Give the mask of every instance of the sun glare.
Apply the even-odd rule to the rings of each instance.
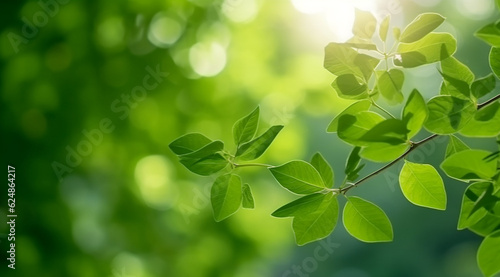
[[[375,11],[377,7],[377,1],[373,0],[296,0],[292,0],[294,7],[299,11],[306,14],[310,14],[319,15],[318,19],[326,21],[326,22],[338,41],[344,41],[352,37],[352,25],[354,21],[354,16],[355,8],[367,11]]]

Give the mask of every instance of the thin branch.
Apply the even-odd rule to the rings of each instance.
[[[411,145],[410,148],[406,150],[403,154],[391,162],[382,167],[375,171],[369,174],[357,181],[345,187],[340,189],[340,193],[344,194],[353,188],[364,182],[369,179],[379,174],[385,170],[392,166],[402,159],[403,159],[409,154],[421,145],[439,136],[438,134],[434,134],[420,141],[414,143],[410,141]],[[482,103],[477,106],[477,110],[479,110],[494,102],[500,98],[500,94]]]

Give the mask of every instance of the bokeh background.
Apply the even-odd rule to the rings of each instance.
[[[460,201],[466,185],[445,178],[448,195],[448,210],[443,212],[413,206],[404,199],[397,184],[398,165],[351,192],[379,204],[391,218],[395,233],[394,243],[364,244],[349,236],[340,223],[325,243],[335,251],[321,250],[323,261],[314,258],[321,241],[302,247],[295,246],[290,219],[271,218],[270,213],[295,197],[281,188],[265,169],[249,169],[241,172],[245,182],[251,184],[256,200],[256,210],[243,210],[221,223],[214,222],[209,201],[209,189],[214,177],[199,177],[184,169],[167,147],[171,141],[187,132],[201,132],[213,139],[223,139],[232,151],[231,127],[235,121],[260,105],[262,114],[261,129],[273,124],[282,124],[286,127],[260,161],[277,165],[292,159],[309,159],[315,151],[321,151],[335,168],[337,181],[341,182],[344,163],[350,149],[334,135],[324,132],[329,121],[349,103],[339,99],[329,85],[333,78],[322,66],[324,45],[349,38],[355,7],[374,12],[379,19],[390,12],[393,26],[405,26],[420,12],[432,11],[442,13],[448,20],[438,29],[455,34],[459,43],[458,58],[471,67],[478,77],[488,74],[488,46],[472,36],[475,30],[499,16],[492,0],[376,0],[372,1],[316,0],[200,0],[56,1],[5,1],[0,10],[0,89],[1,155],[2,167],[16,166],[16,271],[6,268],[7,224],[0,224],[0,276],[150,277],[157,276],[190,277],[319,276],[337,277],[402,276],[481,276],[474,257],[481,238],[469,232],[456,230]],[[436,94],[441,80],[434,64],[406,71],[405,95],[416,87],[428,98]],[[409,159],[438,165],[447,143],[445,138],[435,140],[414,153]],[[131,97],[151,70],[165,72],[147,81],[158,85],[137,98]],[[0,222],[7,222],[7,185],[0,192]],[[494,149],[494,140],[465,140],[474,146],[485,149]],[[66,162],[67,156],[79,149],[85,154]],[[381,165],[370,164],[361,173],[366,174]],[[105,133],[99,124],[104,120],[112,131]],[[86,132],[103,134],[88,139]],[[294,271],[300,265],[301,274]]]

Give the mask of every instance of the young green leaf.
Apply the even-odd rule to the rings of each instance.
[[[355,20],[354,22],[352,31],[355,36],[362,38],[370,39],[373,35],[375,31],[377,24],[376,18],[369,12],[360,10],[359,9],[355,9]]]
[[[410,95],[403,109],[402,116],[403,121],[406,122],[406,126],[409,131],[408,138],[410,139],[416,135],[421,129],[428,116],[428,110],[424,100],[422,96],[418,90],[414,89]]]
[[[283,127],[282,125],[276,125],[271,127],[265,132],[260,136],[248,142],[241,145],[238,149],[236,153],[236,157],[238,157],[242,160],[253,160],[259,158],[267,149],[271,144]]]
[[[322,155],[318,152],[313,156],[311,160],[311,164],[319,173],[325,185],[325,186],[330,188],[333,187],[334,181],[334,174],[333,170],[331,166]]]
[[[332,85],[339,97],[346,99],[366,99],[368,96],[367,91],[368,93],[368,88],[366,84],[361,82],[355,75],[351,74],[339,75],[333,82]]]
[[[191,133],[180,137],[169,144],[169,148],[177,155],[181,155],[193,152],[212,142],[213,141],[199,133]]]
[[[199,158],[203,158],[216,153],[223,150],[224,146],[224,142],[217,140],[219,141],[213,141],[195,151],[185,154],[178,156],[182,159],[185,158],[192,159]]]
[[[474,116],[460,131],[461,134],[468,137],[495,137],[500,134],[500,103],[497,101],[476,112]]]
[[[445,18],[438,14],[434,13],[424,13],[416,17],[402,32],[400,37],[400,41],[404,43],[409,43],[417,41],[421,39],[435,29],[444,22]]]
[[[387,242],[393,240],[393,230],[390,221],[384,211],[374,204],[358,197],[351,196],[353,197],[348,197],[348,201],[344,207],[343,216],[343,222],[345,227],[349,234],[363,242]]]
[[[393,30],[393,35],[396,41],[399,41],[401,35],[401,31],[400,28],[396,27],[394,27]]]
[[[349,155],[347,162],[346,161],[345,171],[344,171],[347,177],[345,178],[349,181],[352,181],[358,178],[358,174],[359,170],[358,170],[361,159],[359,153],[361,149],[361,147],[354,147]]]
[[[495,76],[491,73],[490,74],[482,78],[480,78],[476,80],[472,83],[471,90],[472,93],[475,98],[478,99],[484,96],[494,90],[496,86],[496,80]]]
[[[223,169],[228,165],[228,161],[221,155],[217,153],[218,154],[214,154],[201,158],[194,158],[180,157],[180,163],[184,165],[186,168],[192,172],[203,176],[207,176],[218,172]]]
[[[394,105],[403,102],[404,97],[401,91],[404,81],[404,73],[400,70],[394,68],[388,71],[378,71],[377,74],[378,78],[377,79],[377,86],[378,90],[382,95],[388,102],[389,104]]]
[[[469,147],[457,137],[453,135],[450,135],[449,138],[450,138],[446,149],[445,159],[454,154],[465,150],[469,150],[471,148]]]
[[[380,25],[379,30],[379,35],[382,41],[385,42],[387,38],[388,28],[389,30],[390,19],[390,15],[387,15],[383,20]]]
[[[496,47],[492,47],[489,56],[489,63],[492,70],[495,75],[499,78],[500,78],[500,48]]]
[[[363,75],[361,71],[354,63],[355,58],[360,54],[349,46],[338,43],[329,43],[325,48],[325,52],[324,67],[329,71],[335,75],[339,76],[347,74],[353,74],[361,78]]]
[[[365,39],[358,37],[355,36],[345,42],[344,45],[359,49],[372,50],[377,50],[377,46],[369,39]]]
[[[355,115],[345,114],[340,117],[338,122],[338,134],[339,138],[352,145],[361,146],[366,145],[366,142],[359,140],[364,135],[371,129],[384,120],[382,116],[376,113],[369,111],[362,111]]]
[[[434,167],[428,164],[419,164],[410,162],[405,160],[405,163],[401,171],[399,178],[400,187],[405,197],[412,203],[418,206],[441,210],[445,210],[447,201],[446,192],[442,178]]]
[[[491,23],[487,25],[478,30],[474,35],[479,38],[481,39],[490,45],[494,47],[500,47],[500,30],[498,27],[497,23]]]
[[[496,161],[486,161],[485,158],[492,153],[482,150],[474,150],[463,150],[448,157],[442,162],[441,167],[443,170],[449,177],[464,181],[473,180],[490,180],[496,173]]]
[[[455,57],[451,56],[441,61],[441,74],[444,80],[443,85],[441,90],[441,94],[447,95],[451,95],[466,100],[470,99],[470,88],[473,82],[475,77],[471,70],[464,64],[458,61]]]
[[[326,194],[319,192],[321,193],[314,193],[304,196],[289,203],[281,207],[272,213],[272,216],[281,218],[288,217],[293,217],[301,215],[307,215],[317,210],[325,198]]]
[[[234,141],[237,146],[250,141],[255,135],[257,130],[260,110],[258,107],[251,112],[251,113],[244,117],[238,120],[233,126],[233,135]]]
[[[490,277],[500,272],[500,230],[499,230],[487,236],[483,241],[479,247],[477,255],[478,264],[481,271],[486,277]]]
[[[450,134],[455,133],[464,127],[476,112],[476,108],[474,102],[457,98],[452,96],[438,96],[431,99],[427,104],[429,115],[424,125],[428,131],[438,134]]]
[[[333,133],[337,132],[339,119],[342,115],[348,114],[351,115],[355,115],[360,112],[363,111],[368,111],[371,106],[371,101],[367,100],[361,100],[352,104],[334,118],[327,128],[327,132],[329,132]]]
[[[498,215],[494,215],[490,213],[486,213],[484,217],[483,217],[476,223],[468,227],[469,230],[479,235],[484,237],[487,236],[494,231],[499,229],[500,227],[500,218]]]
[[[226,174],[218,177],[215,181],[212,187],[211,192],[211,201],[214,213],[214,217],[216,221],[220,221],[228,217],[236,212],[239,208],[241,204],[242,200],[242,188],[241,179],[239,176],[231,174]]]
[[[248,184],[244,184],[242,188],[242,207],[244,208],[251,209],[255,208],[253,195],[250,187]]]
[[[472,184],[468,187],[464,193],[462,201],[461,209],[459,217],[457,229],[461,230],[472,226],[478,222],[488,213],[487,210],[483,209],[476,210],[474,213],[472,212],[474,208],[476,202],[484,191],[492,184],[488,182],[478,182]]]
[[[393,145],[386,143],[372,143],[362,149],[360,153],[360,156],[365,159],[376,162],[388,162],[392,161],[400,156],[407,151],[410,146],[409,143],[406,143]]]
[[[456,51],[457,45],[456,39],[450,33],[430,33],[418,41],[411,43],[400,43],[397,50],[398,54],[396,54],[394,62],[396,66],[402,66],[406,68],[411,68],[443,60],[452,55]]]
[[[339,210],[337,195],[330,193],[325,194],[321,203],[318,208],[306,215],[298,215],[293,218],[292,227],[294,231],[296,241],[298,245],[303,245],[326,237],[333,231],[337,223]]]
[[[310,164],[306,162],[302,161],[292,161],[277,167],[272,167],[269,169],[273,175],[280,185],[294,193],[299,194],[308,194],[316,192],[321,191],[325,189],[325,185],[318,171]]]

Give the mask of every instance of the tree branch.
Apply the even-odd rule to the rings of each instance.
[[[439,136],[438,134],[434,134],[420,141],[415,143],[411,142],[411,146],[404,153],[394,160],[384,166],[353,183],[345,187],[340,189],[340,193],[346,194],[350,189],[355,187],[369,179],[379,174],[392,166],[402,159],[403,159],[409,154],[421,145]],[[477,106],[477,111],[485,107],[499,99],[500,99],[500,94],[482,103]]]

